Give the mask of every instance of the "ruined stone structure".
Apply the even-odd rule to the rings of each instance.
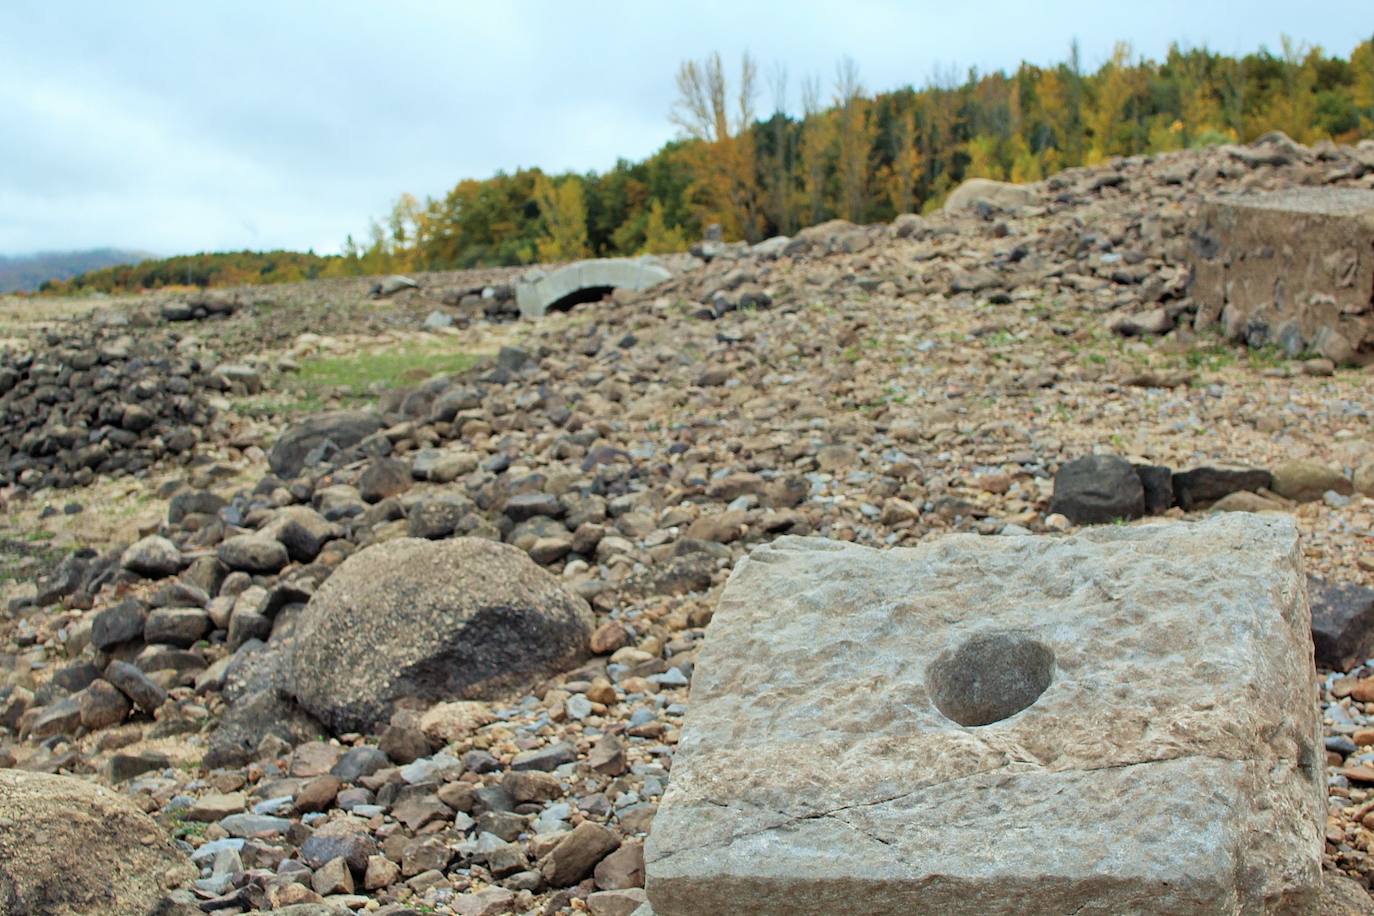
[[[1093,529],[1069,538],[952,536],[911,549],[877,550],[834,541],[785,537],[757,549],[736,568],[721,598],[694,673],[690,706],[669,786],[646,848],[647,894],[657,916],[886,916],[890,914],[1307,913],[1318,894],[1324,815],[1324,777],[1306,596],[1296,529],[1290,520],[1234,514],[1199,522]]]
[[[1228,336],[1255,346],[1275,343],[1292,356],[1311,350],[1339,363],[1374,362],[1374,190],[1303,187],[1269,193],[1212,198],[1202,205],[1191,238],[1193,261],[1192,295],[1198,304],[1196,324],[1200,329],[1220,324]]]
[[[672,273],[659,264],[644,259],[611,258],[577,261],[549,272],[534,270],[522,276],[516,283],[516,298],[522,317],[539,317],[551,310],[565,310],[581,302],[595,301],[617,288],[644,290],[670,279]]]

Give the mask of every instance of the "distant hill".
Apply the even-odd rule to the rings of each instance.
[[[44,282],[51,280],[66,280],[83,273],[123,264],[134,264],[154,256],[146,252],[108,248],[58,252],[41,252],[29,255],[13,256],[0,255],[0,293],[20,291],[25,292],[37,291]]]

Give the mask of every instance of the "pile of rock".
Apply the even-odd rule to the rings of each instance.
[[[637,855],[670,771],[700,640],[728,571],[752,547],[790,532],[892,547],[947,531],[1016,535],[1074,526],[1052,514],[1054,468],[1121,435],[1152,458],[1153,471],[1118,465],[1093,498],[1144,512],[1149,491],[1168,514],[1196,512],[1213,499],[1262,499],[1299,519],[1311,568],[1337,581],[1358,575],[1362,532],[1374,530],[1363,459],[1364,385],[1350,372],[1321,379],[1237,365],[1157,369],[1170,354],[1105,332],[1102,316],[1135,314],[1143,304],[1188,316],[1183,231],[1201,191],[1322,179],[1322,163],[1252,164],[1222,149],[1070,171],[1015,201],[983,189],[963,208],[868,228],[836,223],[754,246],[712,246],[709,261],[637,300],[615,295],[568,321],[553,317],[469,372],[382,396],[376,410],[311,417],[278,437],[262,480],[233,492],[178,491],[160,528],[124,551],[76,553],[41,584],[36,611],[0,625],[0,763],[105,775],[194,849],[202,905],[242,909],[312,902],[490,913],[580,909],[621,916],[643,901]],[[1369,875],[1363,787],[1352,781],[1328,836],[1327,865]],[[1349,612],[1330,616],[1324,662],[1359,666],[1370,648],[1368,595],[1341,593]],[[1287,475],[1285,459],[1317,455],[1336,475]],[[1220,450],[1258,466],[1241,474],[1218,465]],[[482,310],[486,297],[456,278],[446,281]],[[400,306],[432,307],[419,290],[396,294]],[[772,303],[765,313],[740,298],[757,290]],[[1341,699],[1351,722],[1374,715]],[[1357,766],[1368,752],[1343,750],[1342,765]]]
[[[174,299],[160,304],[159,313],[163,320],[170,322],[200,321],[215,318],[226,318],[236,313],[244,305],[236,293],[228,291],[202,291],[196,294],[183,299]]]
[[[1077,525],[1109,523],[1165,514],[1172,509],[1186,511],[1210,509],[1221,511],[1286,511],[1296,504],[1323,500],[1344,506],[1357,488],[1364,495],[1374,497],[1374,461],[1357,467],[1351,474],[1312,461],[1287,461],[1270,470],[1247,467],[1205,466],[1179,472],[1163,466],[1136,463],[1112,454],[1093,454],[1064,463],[1056,472],[1050,510]]]
[[[89,484],[95,477],[134,473],[164,459],[186,460],[215,416],[206,394],[250,385],[257,376],[228,367],[212,367],[184,347],[176,335],[113,326],[48,334],[43,346],[32,351],[0,353],[0,481],[31,489]]]

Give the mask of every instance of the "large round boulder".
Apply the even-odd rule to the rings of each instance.
[[[272,447],[268,457],[272,472],[284,478],[295,478],[309,464],[314,454],[322,454],[328,451],[330,445],[339,450],[348,450],[382,428],[382,421],[377,414],[366,411],[337,411],[309,417],[287,429]]]
[[[374,545],[350,557],[315,593],[296,625],[295,640],[286,675],[288,689],[307,711],[336,732],[377,731],[384,727],[397,700],[416,698],[429,702],[460,699],[488,699],[573,666],[586,657],[594,619],[586,603],[515,547],[478,538],[458,538],[441,541],[401,538]]]
[[[982,178],[972,178],[966,180],[947,196],[943,208],[945,212],[953,213],[973,209],[981,204],[1004,210],[1016,211],[1023,207],[1035,206],[1039,201],[1039,194],[1034,186],[1017,184]]]
[[[127,914],[135,916],[157,912],[168,890],[195,880],[195,871],[187,859],[173,847],[162,829],[128,799],[105,788],[78,778],[0,769],[0,914]]]

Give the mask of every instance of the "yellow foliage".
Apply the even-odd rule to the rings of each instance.
[[[571,176],[556,184],[541,174],[536,180],[534,187],[534,199],[544,220],[544,235],[536,242],[539,260],[545,262],[569,261],[590,256],[587,234],[585,197],[581,180]]]
[[[667,254],[685,251],[688,246],[681,227],[667,227],[662,202],[656,199],[651,202],[645,230],[645,241],[640,253],[655,254]]]

